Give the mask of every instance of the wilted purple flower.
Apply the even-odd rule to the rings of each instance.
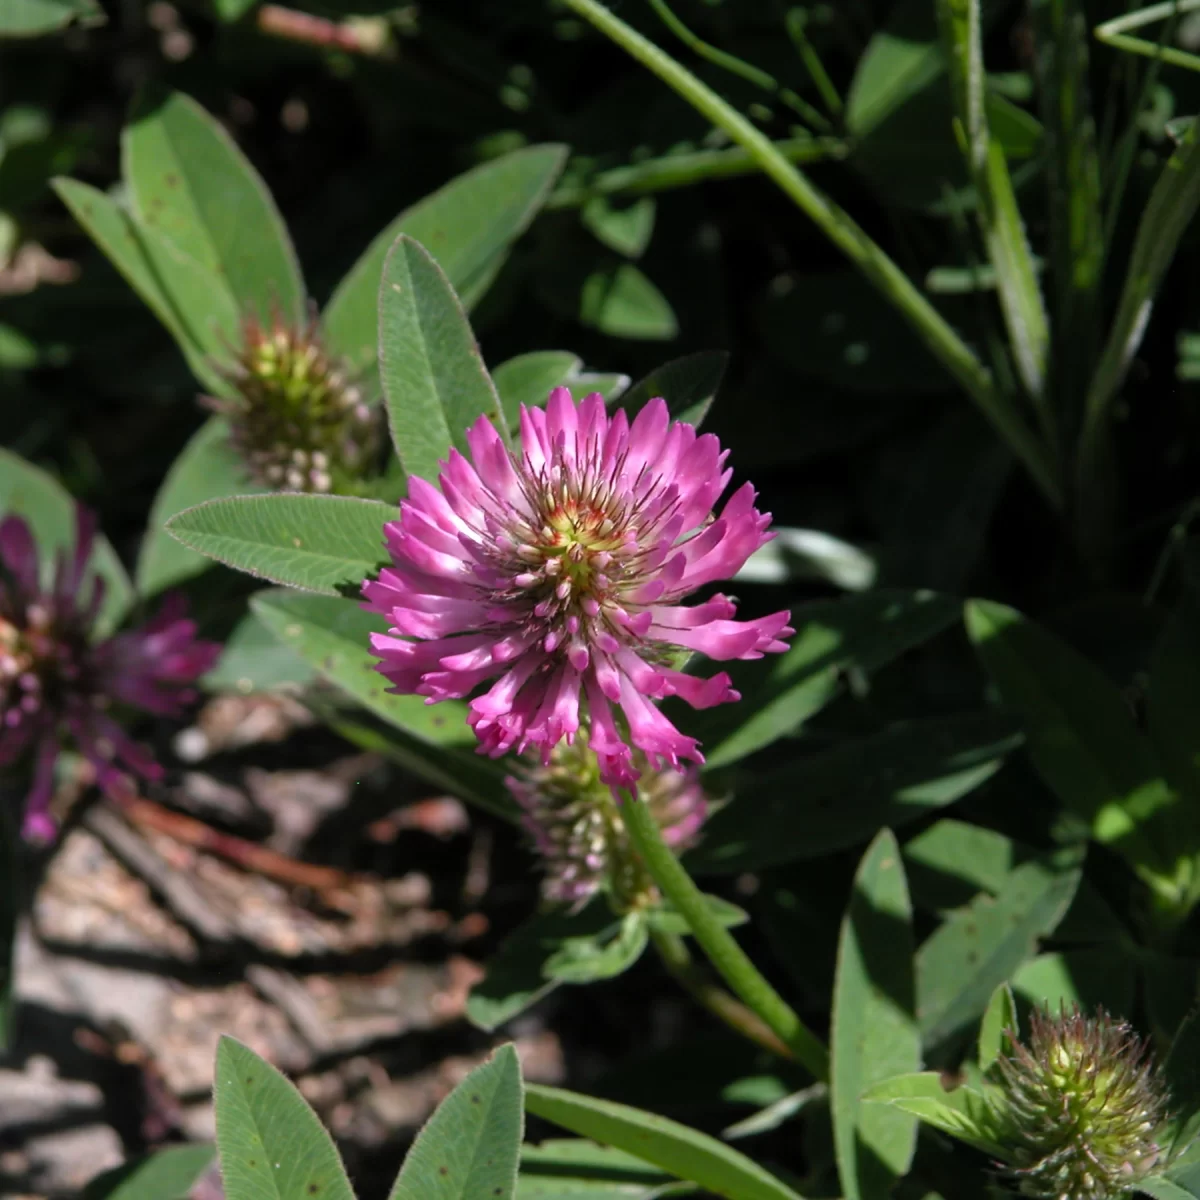
[[[504,782],[523,810],[522,824],[542,862],[544,873],[542,892],[547,900],[580,909],[597,891],[606,890],[615,909],[622,911],[638,906],[655,895],[653,882],[636,854],[611,788],[600,778],[598,759],[588,751],[586,733],[581,733],[572,746],[561,744],[552,752],[550,765],[530,767]],[[642,770],[637,782],[638,802],[646,804],[669,846],[680,851],[695,845],[710,805],[695,768],[655,770],[647,766],[643,756],[635,750],[634,765]]]
[[[95,534],[95,520],[85,509],[77,508],[75,549],[58,553],[52,586],[45,590],[39,580],[39,554],[27,522],[14,515],[0,521],[0,769],[32,755],[33,785],[26,799],[24,834],[33,840],[51,839],[56,828],[49,812],[55,764],[63,738],[72,740],[96,770],[98,784],[112,796],[130,791],[128,769],[150,780],[160,777],[161,769],[123,730],[108,711],[115,702],[162,715],[177,715],[195,693],[186,686],[211,667],[220,653],[219,644],[197,640],[182,597],[167,598],[157,615],[144,626],[91,645],[88,638],[103,601],[103,580],[98,574],[84,580]]]
[[[715,520],[711,509],[731,479],[716,437],[670,419],[663,399],[652,399],[630,424],[623,410],[609,417],[598,393],[576,404],[567,388],[556,388],[544,408],[521,408],[519,453],[511,453],[490,421],[482,416],[466,434],[473,462],[451,449],[437,486],[412,477],[399,520],[384,527],[393,564],[363,588],[369,606],[386,615],[394,628],[371,641],[396,692],[423,694],[433,701],[466,696],[487,680],[499,679],[471,703],[469,720],[486,754],[534,748],[547,763],[553,747],[579,730],[581,697],[586,706],[591,742],[606,783],[628,787],[639,775],[612,706],[620,706],[628,726],[628,741],[657,766],[704,761],[695,740],[680,733],[652,701],[677,695],[698,709],[738,699],[726,673],[705,680],[669,665],[678,651],[698,651],[719,660],[756,658],[786,649],[787,611],[744,623],[732,619],[736,605],[722,594],[689,608],[678,602],[705,584],[728,578],[771,536],[749,483],[736,490]]]

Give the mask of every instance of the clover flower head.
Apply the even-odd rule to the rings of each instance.
[[[58,552],[52,584],[41,584],[39,552],[27,521],[13,514],[0,521],[0,770],[29,758],[34,780],[25,802],[23,833],[32,840],[51,840],[56,830],[49,809],[54,783],[54,769],[63,740],[73,741],[95,769],[98,784],[111,795],[127,794],[132,786],[128,771],[149,779],[159,778],[162,769],[124,731],[111,712],[114,705],[125,705],[158,715],[177,716],[196,693],[188,686],[215,663],[221,646],[197,639],[182,597],[170,597],[147,624],[94,643],[90,636],[104,599],[103,577],[86,573],[95,535],[95,520],[85,509],[77,508],[74,550]]]
[[[1034,1011],[1027,1044],[1013,1040],[1011,1054],[998,1060],[1003,1092],[993,1106],[994,1139],[1009,1150],[1011,1161],[1006,1171],[1021,1194],[1043,1200],[1115,1200],[1131,1193],[1140,1181],[1163,1165],[1162,1130],[1167,1104],[1167,1092],[1146,1046],[1127,1023],[1101,1011],[1090,1017],[1075,1009],[1057,1014]]]
[[[233,362],[220,368],[231,387],[229,396],[204,398],[205,405],[228,419],[232,442],[253,481],[269,488],[322,493],[334,492],[369,469],[382,441],[378,414],[371,411],[358,389],[350,383],[347,368],[326,351],[315,318],[297,326],[277,314],[269,326],[252,316],[243,322],[242,343]]]
[[[679,655],[695,651],[717,660],[751,659],[786,649],[789,613],[736,621],[734,601],[719,593],[692,607],[680,602],[692,592],[733,575],[771,536],[749,483],[734,491],[716,516],[712,509],[732,478],[716,437],[670,419],[663,399],[650,400],[631,423],[621,409],[610,416],[599,393],[576,403],[567,388],[556,388],[544,408],[521,408],[519,450],[511,450],[491,420],[482,415],[466,433],[470,459],[452,448],[436,485],[413,477],[398,520],[384,527],[392,563],[364,587],[366,606],[387,615],[392,629],[372,637],[379,668],[399,693],[423,694],[431,701],[467,697],[492,680],[469,704],[469,721],[485,754],[532,750],[547,765],[556,746],[577,736],[583,711],[603,781],[626,788],[638,778],[635,750],[657,769],[704,761],[697,742],[678,730],[654,702],[674,695],[699,709],[739,699],[727,673],[705,678],[676,669]]]

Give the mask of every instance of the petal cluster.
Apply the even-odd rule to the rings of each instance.
[[[414,477],[399,520],[384,527],[392,565],[364,587],[367,606],[387,615],[391,630],[372,639],[381,670],[397,692],[421,694],[433,701],[471,696],[469,720],[486,754],[533,750],[545,763],[558,743],[574,739],[584,709],[604,782],[625,787],[636,781],[635,747],[656,767],[703,761],[696,741],[677,730],[653,701],[676,695],[698,709],[738,699],[727,674],[705,678],[675,669],[680,655],[694,650],[716,660],[750,659],[786,649],[789,613],[738,622],[733,601],[720,593],[693,607],[679,603],[691,592],[731,576],[771,536],[749,483],[734,491],[717,515],[712,510],[732,478],[716,437],[670,419],[663,399],[650,400],[630,423],[623,410],[610,416],[599,393],[576,403],[567,389],[557,388],[544,408],[521,408],[519,450],[514,451],[485,416],[466,432],[470,459],[452,449],[436,485]]]
[[[221,646],[197,639],[182,598],[169,598],[148,624],[94,644],[89,637],[103,602],[103,578],[87,572],[95,534],[94,518],[80,507],[72,553],[59,552],[50,586],[41,584],[39,552],[28,524],[17,515],[0,520],[0,769],[30,758],[34,780],[26,801],[24,828],[27,837],[43,840],[54,836],[54,824],[49,814],[55,763],[64,738],[73,742],[94,767],[99,785],[113,795],[129,791],[129,771],[154,780],[162,770],[124,731],[109,711],[116,702],[159,715],[176,715],[194,695],[189,685],[215,663]]]

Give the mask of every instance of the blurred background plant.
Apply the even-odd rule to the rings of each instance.
[[[47,547],[68,544],[69,496],[96,510],[114,551],[103,564],[120,592],[184,589],[206,635],[227,643],[206,684],[213,699],[269,697],[331,730],[326,760],[350,744],[382,765],[381,793],[473,801],[469,844],[486,834],[495,886],[446,906],[487,916],[467,954],[494,963],[467,1011],[484,1030],[551,1012],[573,1082],[760,1143],[808,1195],[881,1196],[909,1166],[915,1126],[858,1103],[865,1089],[920,1064],[955,1070],[995,988],[1011,983],[1018,1004],[1103,1004],[1166,1049],[1197,994],[1195,906],[1200,890],[1200,552],[1196,539],[1200,299],[1195,292],[1200,169],[1197,5],[1188,0],[1133,10],[1116,0],[857,0],[799,5],[712,0],[527,0],[415,4],[5,0],[0,7],[0,430],[0,511],[26,512]],[[705,791],[719,801],[685,860],[748,948],[832,1052],[830,1081],[733,1050],[672,1090],[663,1083],[725,1001],[666,917],[648,930],[593,903],[573,917],[537,910],[538,877],[514,828],[515,805],[452,716],[381,693],[364,648],[371,621],[340,593],[377,566],[384,511],[460,432],[480,378],[405,359],[426,308],[376,320],[385,255],[401,232],[426,246],[468,315],[505,420],[561,382],[634,410],[652,394],[717,434],[780,531],[735,584],[753,613],[791,606],[798,637],[778,664],[739,664],[742,704],[680,722],[706,746]],[[160,791],[122,819],[223,857],[285,882],[284,905],[306,905],[312,867],[398,875],[414,858],[364,847],[361,832],[380,804],[312,826],[282,861],[261,856],[266,816],[198,808]],[[640,1061],[619,1017],[649,983],[648,936],[664,968],[700,1002],[673,1026]],[[838,1026],[880,1016],[848,966],[859,940],[908,1013],[890,1057],[839,1043]],[[357,497],[301,555],[290,534],[333,508],[290,508],[277,529],[225,498],[279,488]],[[970,1194],[982,1159],[921,1138],[913,1194]],[[204,721],[141,729],[184,777]],[[456,329],[458,307],[412,261],[406,279]],[[860,907],[871,895],[903,935],[893,956]],[[205,554],[317,592],[261,590]],[[465,865],[446,853],[429,868],[439,891]],[[376,334],[406,389],[381,386]],[[884,826],[898,832],[902,879],[887,871]],[[874,1167],[854,1160],[855,1129],[879,1155]],[[402,458],[387,453],[384,410]],[[26,863],[29,882],[55,866]]]

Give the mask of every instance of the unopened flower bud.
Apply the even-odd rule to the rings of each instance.
[[[1004,1096],[994,1104],[995,1139],[1010,1152],[1008,1172],[1021,1194],[1043,1200],[1115,1200],[1131,1193],[1142,1179],[1162,1165],[1161,1132],[1167,1105],[1166,1088],[1145,1045],[1128,1024],[1101,1011],[1087,1018],[1076,1009],[1053,1016],[1046,1012],[1033,1012],[1028,1043],[1012,1042],[1012,1053],[998,1061]]]
[[[233,363],[221,369],[235,393],[225,398],[205,397],[205,404],[229,420],[232,441],[244,461],[249,476],[259,484],[309,492],[339,491],[348,483],[371,473],[382,442],[378,416],[363,404],[359,390],[350,383],[346,368],[325,351],[315,318],[302,325],[289,325],[278,315],[268,328],[252,317],[244,323],[242,344]]]
[[[571,746],[561,742],[552,753],[550,765],[525,768],[520,778],[509,777],[505,783],[524,811],[523,824],[544,866],[543,895],[549,901],[581,908],[598,891],[605,891],[616,912],[624,912],[654,903],[658,898],[652,881],[635,853],[612,788],[601,780],[600,764],[582,729]],[[654,769],[643,761],[637,764],[641,771],[637,787],[639,803],[647,803],[668,844],[679,851],[694,845],[708,812],[708,800],[694,769]]]

